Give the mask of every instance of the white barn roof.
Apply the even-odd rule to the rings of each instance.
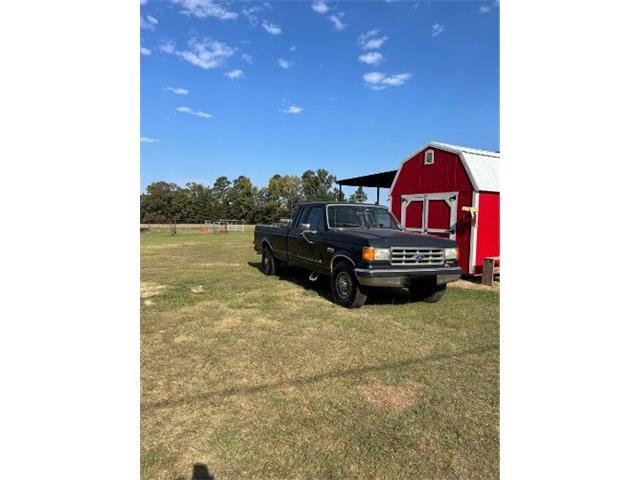
[[[451,152],[459,155],[474,187],[476,191],[500,192],[499,171],[499,165],[500,153],[441,143],[432,141],[423,148],[428,148],[429,146]]]

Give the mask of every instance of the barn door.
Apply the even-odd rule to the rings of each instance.
[[[456,233],[455,228],[457,220],[457,192],[449,192],[445,193],[436,193],[424,195],[402,195],[401,224],[406,230],[419,232],[447,238],[455,239]]]
[[[401,218],[401,224],[406,230],[424,233],[426,223],[425,220],[426,207],[427,203],[426,199],[426,195],[402,195]]]
[[[426,218],[427,219],[425,232],[428,234],[452,239],[456,239],[457,207],[457,199],[458,195],[455,191],[445,193],[436,193],[427,195],[426,208],[427,213]]]

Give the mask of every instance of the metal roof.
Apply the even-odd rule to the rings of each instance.
[[[392,170],[378,173],[338,180],[337,181],[338,185],[371,187],[390,188],[396,175],[397,170]]]
[[[429,146],[456,153],[459,155],[470,178],[475,190],[479,191],[500,192],[499,173],[499,165],[500,153],[496,152],[446,144],[438,142],[430,142]]]
[[[499,175],[499,165],[500,153],[497,152],[453,145],[434,141],[431,141],[406,158],[400,165],[399,172],[405,162],[409,160],[422,151],[430,147],[436,148],[456,154],[459,156],[474,188],[475,191],[500,192]],[[395,179],[391,187],[392,189]]]

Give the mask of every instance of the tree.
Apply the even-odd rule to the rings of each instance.
[[[161,182],[154,182],[147,186],[145,193],[141,194],[140,199],[140,221],[143,223],[167,223],[173,220],[171,207],[173,200],[179,189],[175,183]]]
[[[204,221],[212,219],[214,207],[213,200],[213,191],[208,187],[199,183],[190,182],[186,184],[186,189],[190,202],[191,209],[190,216],[190,223],[204,223]]]
[[[355,193],[350,196],[349,199],[350,202],[359,203],[365,203],[367,200],[367,195],[362,186],[359,186],[355,192]]]
[[[336,177],[324,169],[319,169],[314,172],[310,170],[305,171],[302,176],[302,188],[305,200],[310,201],[327,201],[336,200],[336,190],[332,187],[336,181]]]
[[[228,204],[228,193],[231,183],[225,175],[216,179],[212,187],[212,219],[229,219]]]
[[[250,223],[253,222],[256,212],[258,189],[252,185],[251,180],[245,176],[240,176],[232,182],[234,183],[228,191],[227,197],[228,203],[228,211],[231,219],[243,220]]]

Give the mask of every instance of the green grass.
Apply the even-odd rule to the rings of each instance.
[[[398,479],[499,478],[499,295],[496,291],[450,288],[440,304],[410,303],[405,295],[386,292],[354,311],[330,303],[328,281],[309,282],[303,272],[291,272],[281,277],[267,277],[259,271],[259,257],[252,250],[252,231],[225,235],[193,233],[149,233],[141,235],[141,473],[143,479],[189,479],[194,463],[205,463],[216,480],[246,478],[379,478]]]

